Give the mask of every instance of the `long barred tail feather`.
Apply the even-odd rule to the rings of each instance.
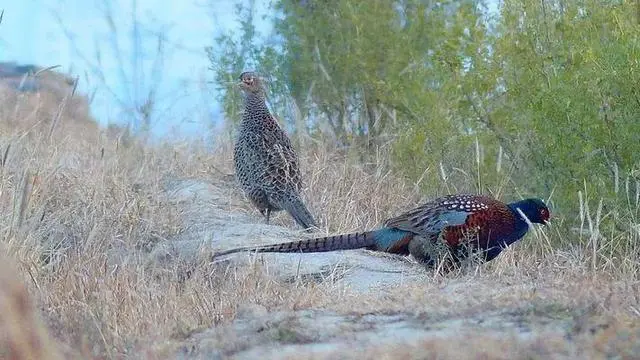
[[[325,252],[341,250],[346,250],[364,248],[371,250],[384,251],[392,253],[408,255],[410,251],[408,247],[415,234],[402,230],[391,228],[383,228],[373,231],[336,235],[305,240],[267,245],[242,247],[214,253],[214,258],[220,256],[241,252],[302,253]]]
[[[363,248],[371,248],[375,247],[375,240],[373,236],[373,232],[364,232],[362,233],[356,233],[336,235],[331,236],[298,241],[259,246],[252,246],[236,248],[215,253],[213,257],[217,257],[234,253],[243,252],[259,252],[263,253],[267,252],[286,253],[302,253],[325,252],[340,250],[345,250]]]

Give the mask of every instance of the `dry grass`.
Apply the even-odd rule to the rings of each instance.
[[[614,234],[629,243],[625,258],[611,258],[605,250],[607,237],[592,226],[588,234],[599,233],[596,238],[557,250],[548,245],[566,237],[557,226],[528,238],[525,244],[508,251],[492,263],[469,272],[442,277],[433,275],[424,283],[398,287],[382,293],[360,294],[343,289],[335,283],[287,283],[264,273],[259,262],[248,268],[224,269],[201,263],[185,281],[175,269],[161,276],[148,270],[139,259],[155,244],[183,231],[178,207],[162,198],[164,181],[177,178],[198,179],[223,186],[232,172],[230,142],[222,140],[211,153],[202,144],[144,145],[108,136],[88,120],[65,112],[56,123],[23,111],[30,106],[33,114],[55,114],[61,108],[29,97],[14,97],[4,102],[22,110],[0,112],[0,210],[0,231],[5,250],[16,262],[18,273],[3,268],[0,283],[0,304],[3,315],[9,313],[21,320],[1,319],[11,338],[3,343],[3,351],[23,352],[11,358],[46,358],[37,354],[45,353],[55,358],[47,333],[52,334],[67,358],[120,358],[125,357],[166,358],[190,335],[207,328],[231,324],[240,305],[257,303],[270,311],[288,311],[313,308],[353,314],[402,312],[439,319],[498,311],[545,313],[561,312],[579,323],[583,317],[586,329],[594,318],[607,323],[606,329],[590,336],[588,330],[575,329],[574,348],[566,345],[568,339],[553,335],[538,334],[525,342],[479,333],[460,334],[452,339],[431,339],[398,348],[373,347],[359,354],[340,348],[325,355],[309,354],[308,358],[483,358],[584,357],[601,358],[613,353],[630,354],[635,345],[622,334],[638,334],[640,323],[638,272],[637,222]],[[416,186],[390,172],[384,152],[372,164],[356,164],[348,155],[316,144],[302,152],[307,203],[328,232],[343,232],[375,227],[387,218],[418,203],[422,197]],[[232,210],[256,213],[237,191],[238,206]],[[292,221],[282,213],[274,221],[292,228]],[[28,299],[35,301],[39,314],[32,313]],[[597,223],[598,214],[589,213],[590,222]],[[43,317],[47,331],[33,318]],[[6,305],[18,309],[7,313]],[[20,286],[26,284],[28,296]]]

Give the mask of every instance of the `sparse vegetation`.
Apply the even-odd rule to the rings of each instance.
[[[569,60],[590,63],[589,72],[549,76],[563,70],[547,67],[548,78],[538,78],[535,61],[548,56],[504,44],[494,50],[508,62],[518,54],[529,63],[511,62],[530,80],[514,79],[522,96],[511,93],[490,118],[474,118],[476,135],[460,135],[461,120],[473,118],[470,105],[480,87],[492,82],[472,71],[458,78],[439,69],[443,87],[423,91],[422,85],[436,81],[422,73],[396,75],[404,67],[388,58],[389,81],[369,66],[353,65],[334,78],[345,80],[335,100],[331,83],[311,86],[325,77],[311,59],[298,65],[306,67],[277,80],[291,87],[290,77],[305,80],[290,88],[303,115],[342,100],[357,103],[370,90],[381,99],[371,113],[386,117],[386,124],[369,143],[369,133],[347,131],[330,134],[298,127],[307,116],[287,115],[299,145],[306,202],[326,232],[335,233],[368,229],[429,197],[447,192],[484,191],[509,200],[524,192],[537,192],[558,201],[551,228],[538,229],[490,263],[444,276],[426,270],[422,278],[367,292],[355,291],[339,279],[348,270],[336,265],[326,273],[284,279],[273,274],[260,256],[244,266],[207,262],[208,245],[200,247],[188,257],[158,255],[158,250],[196,228],[206,228],[219,237],[187,240],[209,242],[214,247],[226,247],[224,225],[196,217],[214,206],[242,227],[252,228],[263,221],[233,182],[231,140],[227,133],[215,138],[214,150],[195,142],[150,144],[115,126],[102,130],[82,109],[83,102],[0,89],[0,235],[2,250],[15,265],[2,264],[0,283],[0,358],[72,359],[133,358],[175,358],[177,353],[228,357],[240,353],[268,358],[449,358],[453,359],[632,358],[638,354],[640,333],[640,189],[637,176],[633,91],[634,76],[621,74],[623,63],[606,59],[634,50],[638,28],[631,26],[629,4],[587,4],[624,39],[610,38],[611,49],[598,52],[569,51]],[[583,105],[562,107],[562,97],[594,96],[599,64],[616,64],[598,79],[621,85],[605,95],[619,100],[607,103],[622,128],[603,136],[603,127],[566,130],[578,123],[569,120],[593,115],[587,103],[599,107],[592,98],[580,98]],[[376,52],[366,35],[405,46],[420,39],[417,33],[405,40],[397,33],[382,32],[385,22],[373,22],[378,32],[368,33],[365,21],[348,1],[335,1],[338,15],[351,10],[354,29],[318,24],[319,28],[360,32],[352,54]],[[465,13],[447,7],[436,13],[464,21],[429,41],[441,45],[442,66],[458,56],[446,39],[464,31],[464,25],[477,20],[467,3]],[[219,197],[200,203],[170,197],[173,182],[186,180],[209,186]],[[595,32],[579,14],[546,25],[566,35]],[[596,162],[599,155],[579,162],[567,154],[585,152],[583,145],[595,147],[613,163]],[[247,242],[259,243],[275,236],[299,236],[293,232],[259,232]],[[382,3],[373,1],[365,16],[391,16]],[[542,139],[530,156],[523,155],[525,139]],[[275,224],[294,228],[286,213],[274,216]],[[515,23],[514,3],[507,1],[505,15]],[[327,43],[316,41],[324,61],[329,61]],[[411,103],[395,108],[409,94],[421,94]],[[266,68],[281,75],[277,56]],[[422,14],[422,2],[400,1],[420,7],[405,14]],[[301,105],[309,88],[314,88],[313,102]],[[479,48],[469,41],[464,54],[478,54]],[[507,33],[511,38],[539,33],[537,29],[524,33]],[[419,110],[429,114],[429,121],[413,117]],[[332,14],[322,7],[320,13],[327,22]],[[316,27],[301,35],[321,35]],[[547,119],[557,120],[557,127],[544,125]],[[566,142],[580,147],[561,151]],[[312,53],[295,48],[303,59]],[[583,26],[564,33],[563,26]],[[326,117],[341,109],[326,108]],[[606,137],[583,142],[594,134]],[[332,345],[336,346],[304,347],[314,343]]]
[[[206,329],[231,325],[238,308],[253,303],[264,307],[268,312],[319,309],[346,315],[400,313],[409,318],[416,316],[445,328],[447,319],[498,313],[495,322],[516,320],[527,323],[534,335],[532,340],[509,342],[496,333],[474,335],[472,327],[465,336],[470,344],[484,344],[480,353],[490,358],[525,358],[560,353],[596,357],[633,350],[634,343],[623,336],[636,336],[639,328],[637,301],[640,291],[637,282],[638,256],[637,233],[620,233],[628,247],[623,258],[609,258],[608,244],[598,235],[603,212],[585,208],[583,232],[596,240],[585,245],[567,243],[559,225],[529,237],[513,251],[507,251],[494,263],[445,278],[427,274],[425,281],[365,294],[349,291],[338,281],[306,279],[290,282],[265,273],[259,261],[248,267],[230,268],[196,261],[195,271],[185,280],[180,267],[170,263],[160,272],[150,270],[145,260],[154,245],[185,230],[179,207],[164,198],[166,181],[182,178],[198,179],[222,188],[234,185],[225,174],[231,173],[230,143],[221,140],[213,153],[206,153],[198,144],[141,146],[133,142],[126,145],[117,142],[118,137],[106,137],[90,123],[71,124],[72,119],[62,117],[50,142],[46,140],[50,125],[44,122],[21,131],[2,122],[3,163],[1,183],[2,229],[6,251],[18,262],[18,277],[28,288],[50,332],[67,358],[108,358],[123,357],[168,358],[192,336]],[[330,232],[344,232],[373,227],[384,219],[420,201],[419,187],[392,173],[386,153],[379,154],[377,163],[357,164],[346,155],[320,144],[302,150],[309,206],[315,209]],[[436,337],[401,349],[379,349],[384,356],[421,357],[412,351],[429,351],[453,358],[461,354],[473,359],[469,347],[453,346],[450,339]],[[308,343],[322,335],[305,332],[305,324],[294,322],[275,325],[270,339],[284,344]],[[561,337],[536,333],[536,326],[556,321],[577,339],[562,346]],[[252,213],[256,223],[262,221],[234,186],[226,194],[232,198],[227,211]],[[92,129],[86,142],[63,130],[67,127]],[[231,354],[249,346],[233,339],[234,349],[222,346],[232,339],[223,337],[218,347]],[[284,226],[292,225],[284,215],[274,219]],[[565,214],[556,214],[557,224],[567,220]],[[598,321],[604,323],[602,330],[589,326]]]

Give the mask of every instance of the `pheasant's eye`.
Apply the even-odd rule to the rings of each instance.
[[[540,211],[540,215],[542,219],[548,219],[549,215],[548,211],[546,210],[548,209],[541,209]]]

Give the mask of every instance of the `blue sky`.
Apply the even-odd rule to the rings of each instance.
[[[61,70],[80,76],[79,90],[84,93],[96,92],[92,105],[92,113],[101,123],[118,122],[125,117],[121,111],[120,102],[131,103],[133,98],[142,98],[151,87],[158,90],[158,120],[153,129],[154,134],[161,135],[181,133],[185,135],[201,133],[212,121],[220,121],[221,114],[214,98],[213,87],[208,83],[212,78],[204,48],[213,44],[214,38],[222,31],[235,31],[234,0],[181,0],[165,1],[143,0],[20,0],[0,5],[4,12],[4,18],[0,28],[0,61],[13,61],[46,67],[60,64]],[[137,3],[137,15],[144,53],[140,58],[147,58],[136,68],[143,69],[135,79],[133,75],[131,36],[133,6]],[[113,37],[105,19],[110,8],[118,34],[117,41],[123,55],[123,67],[118,66],[113,45]],[[157,54],[158,34],[165,34],[165,57],[157,77],[149,73]],[[98,52],[101,60],[99,68],[104,72],[104,83],[91,69],[97,64]],[[265,20],[258,24],[259,31],[268,32],[270,28]],[[263,13],[267,5],[267,1],[258,1]],[[121,76],[120,68],[125,68],[127,75]],[[133,94],[137,87],[138,95]]]

